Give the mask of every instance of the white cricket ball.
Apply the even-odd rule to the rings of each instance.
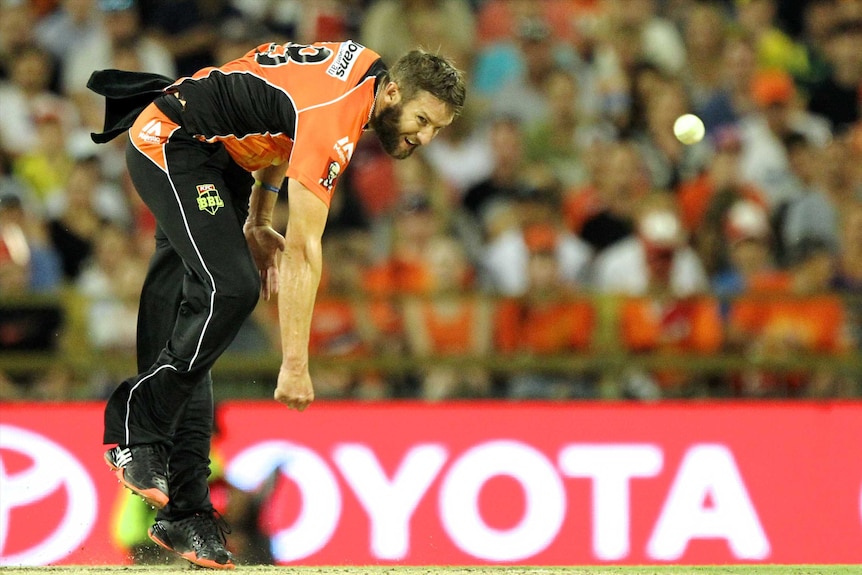
[[[694,144],[702,140],[705,134],[705,127],[702,120],[698,116],[688,113],[682,115],[675,120],[673,127],[674,134],[678,140],[684,144],[689,145]]]

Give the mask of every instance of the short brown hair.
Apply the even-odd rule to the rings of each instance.
[[[398,85],[402,93],[403,102],[409,101],[420,91],[426,91],[449,106],[456,116],[460,114],[463,108],[466,97],[466,86],[463,72],[455,67],[451,60],[443,56],[418,49],[411,51],[399,58],[389,71],[389,79]]]

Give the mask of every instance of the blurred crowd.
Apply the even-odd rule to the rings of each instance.
[[[391,62],[416,45],[447,54],[468,74],[468,108],[426,149],[399,163],[386,156],[373,137],[362,139],[336,191],[324,243],[324,273],[312,326],[311,349],[316,358],[430,358],[415,370],[356,369],[323,362],[313,372],[318,397],[422,397],[590,398],[600,396],[609,379],[623,397],[646,399],[692,395],[747,397],[858,396],[860,374],[831,367],[768,370],[761,360],[859,356],[862,326],[862,0],[59,0],[0,0],[0,298],[8,302],[0,312],[0,350],[47,349],[60,333],[105,354],[134,350],[137,296],[153,245],[154,222],[129,183],[124,164],[124,138],[96,147],[88,135],[102,130],[102,103],[85,86],[94,69],[145,70],[176,78],[235,58],[261,43],[356,39]],[[7,397],[102,397],[115,383],[60,368],[22,379],[0,373],[0,395]],[[233,345],[237,351],[278,352],[275,308],[262,302]],[[616,364],[612,374],[535,358],[589,357],[622,352],[661,358],[648,369]],[[82,333],[63,334],[68,319],[30,302],[63,292],[86,299]],[[688,372],[675,362],[681,356],[710,358],[722,354],[754,361],[715,373]],[[701,116],[708,131],[702,142],[684,146],[672,134],[673,121],[687,111]],[[485,362],[441,361],[461,357],[534,358],[502,372]]]

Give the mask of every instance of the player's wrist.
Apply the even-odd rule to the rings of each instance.
[[[266,182],[260,181],[256,181],[255,184],[263,190],[277,194],[281,193],[280,192],[280,187]]]
[[[244,228],[257,228],[261,227],[265,228],[272,227],[272,221],[271,216],[249,214],[244,224]]]

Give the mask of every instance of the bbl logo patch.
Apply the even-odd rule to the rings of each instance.
[[[331,160],[323,176],[318,182],[323,186],[324,186],[330,193],[341,170],[340,164],[336,160]]]
[[[196,186],[198,193],[198,197],[197,199],[199,210],[208,212],[212,215],[214,215],[218,209],[224,206],[224,202],[220,197],[218,191],[213,184],[204,184]]]

